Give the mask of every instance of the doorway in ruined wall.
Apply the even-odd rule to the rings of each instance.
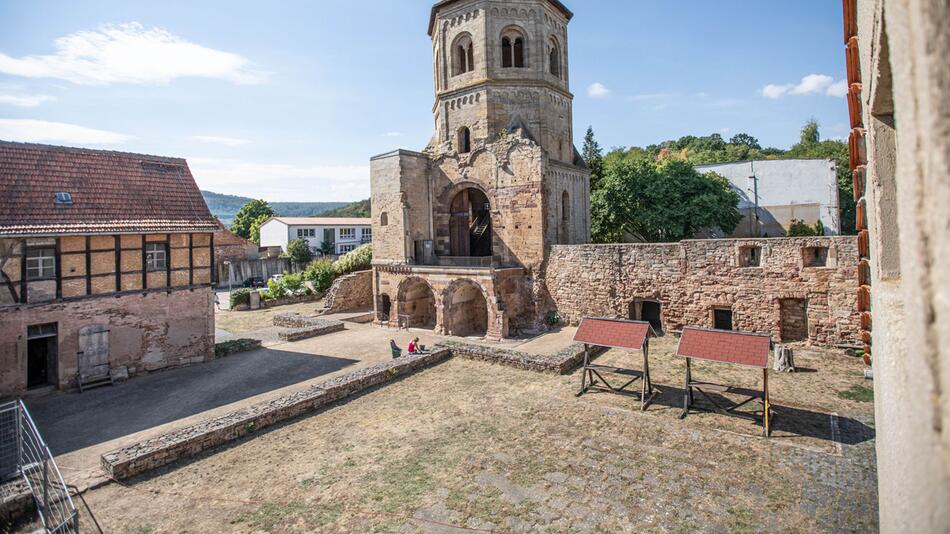
[[[444,298],[444,306],[443,315],[446,334],[461,337],[475,336],[482,337],[487,334],[488,326],[488,317],[487,300],[479,285],[469,280],[456,281],[446,291]]]
[[[400,284],[398,299],[398,316],[399,325],[414,328],[434,328],[436,323],[435,295],[427,282],[419,278],[409,278]]]
[[[658,335],[663,335],[662,312],[662,307],[660,302],[655,300],[645,300],[639,299],[631,302],[629,306],[628,317],[630,320],[643,321],[648,321]]]
[[[780,323],[780,333],[782,342],[797,342],[807,340],[808,336],[807,307],[807,299],[779,299]]]
[[[468,188],[461,191],[453,198],[450,208],[450,256],[467,257],[483,257],[492,255],[492,230],[490,212],[490,206],[487,196],[481,191],[475,188]]]
[[[58,327],[56,323],[47,324],[34,325],[28,326],[27,337],[27,388],[34,388],[57,384],[58,354]]]

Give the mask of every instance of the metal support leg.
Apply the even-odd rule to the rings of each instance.
[[[766,437],[770,436],[770,425],[771,421],[770,412],[771,408],[769,395],[768,376],[768,368],[763,368],[763,399],[764,403],[763,422],[763,430]]]
[[[686,417],[688,413],[692,398],[690,385],[691,379],[691,359],[686,357],[686,369],[684,387],[684,391],[683,410],[680,417],[681,419]]]
[[[576,395],[578,397],[585,393],[588,388],[588,379],[589,351],[589,347],[586,343],[584,346],[584,357],[582,371],[581,381],[581,385],[580,389]]]

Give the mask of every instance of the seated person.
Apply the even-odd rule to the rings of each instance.
[[[412,340],[411,340],[408,346],[408,354],[417,354],[422,352],[422,348],[419,344],[419,339],[420,338],[416,337]]]

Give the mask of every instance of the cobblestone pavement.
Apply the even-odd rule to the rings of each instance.
[[[837,393],[861,384],[861,366],[854,358],[802,351],[797,363],[811,372],[776,376],[772,387],[777,412],[775,437],[765,439],[750,421],[707,414],[678,419],[682,363],[669,355],[674,343],[668,340],[654,345],[650,367],[663,392],[648,412],[639,412],[635,398],[600,393],[574,397],[580,375],[551,376],[458,358],[328,409],[124,485],[111,484],[86,493],[86,499],[107,532],[697,532],[867,532],[876,530],[876,484],[872,405],[840,398]],[[708,378],[742,380],[741,371],[699,368]],[[630,362],[630,355],[612,352],[602,357],[615,363]]]

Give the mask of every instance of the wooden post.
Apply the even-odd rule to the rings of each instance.
[[[763,369],[763,383],[764,405],[763,421],[764,433],[767,438],[770,434],[770,403],[768,381],[768,369],[767,367]]]

